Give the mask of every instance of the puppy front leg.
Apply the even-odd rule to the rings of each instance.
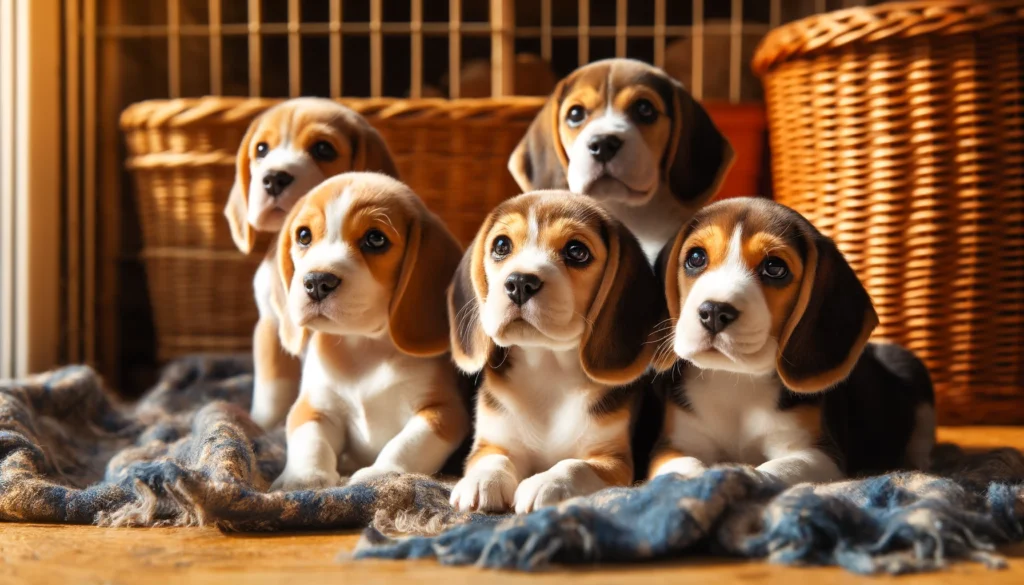
[[[468,414],[463,406],[456,400],[445,403],[430,405],[419,410],[395,437],[384,446],[372,466],[360,469],[351,476],[351,483],[367,481],[388,472],[420,473],[429,475],[437,472],[466,436],[469,427]]]
[[[699,476],[706,470],[705,464],[698,458],[686,455],[681,451],[665,444],[663,444],[655,449],[650,467],[650,478],[673,473],[687,478]]]
[[[629,486],[633,476],[632,456],[628,452],[596,455],[581,459],[572,459],[562,460],[546,471],[535,475],[521,482],[515,493],[514,500],[516,513],[528,513],[543,507],[553,505],[569,498],[588,495],[610,486]]]
[[[283,421],[294,403],[298,394],[301,376],[301,361],[285,351],[280,342],[277,320],[271,315],[261,315],[254,332],[253,346],[254,388],[251,411],[251,418],[264,429],[274,428]]]
[[[287,424],[287,459],[285,468],[281,476],[271,485],[271,491],[280,490],[315,489],[340,485],[341,479],[337,471],[338,455],[344,447],[344,431],[337,422],[311,406],[305,396],[300,396],[289,413]]]
[[[761,471],[777,478],[790,485],[806,482],[822,483],[842,479],[843,474],[833,459],[819,449],[810,448],[788,453],[772,459],[756,467]]]
[[[511,458],[508,450],[500,446],[492,444],[478,438],[467,460],[465,475],[455,486],[451,492],[450,503],[458,511],[504,512],[510,508],[514,500],[514,495],[521,476]]]

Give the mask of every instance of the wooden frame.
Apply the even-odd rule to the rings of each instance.
[[[61,6],[60,0],[7,0],[0,3],[0,108],[0,280],[4,285],[0,287],[0,377],[21,376],[55,366],[60,360],[62,308],[61,304],[62,192],[63,138],[61,98]]]

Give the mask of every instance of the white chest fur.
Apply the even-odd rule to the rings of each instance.
[[[312,408],[336,422],[343,432],[343,447],[339,455],[339,471],[343,475],[372,464],[383,447],[396,436],[423,405],[441,373],[444,358],[430,359],[411,357],[398,352],[385,334],[380,340],[361,337],[330,337],[318,335],[312,342],[303,365],[302,392]]]
[[[647,203],[641,206],[631,206],[616,200],[601,201],[611,213],[635,234],[650,262],[654,262],[664,245],[674,237],[684,222],[689,219],[689,213],[663,185]]]
[[[492,419],[480,420],[477,431],[479,437],[508,448],[510,457],[523,475],[542,472],[561,460],[581,457],[594,445],[607,441],[624,430],[613,424],[597,425],[588,409],[595,399],[595,386],[580,368],[578,350],[554,351],[543,349],[513,347],[508,358],[512,364],[501,383],[491,389],[503,406],[503,411]]]
[[[758,465],[787,453],[812,446],[816,438],[802,425],[799,417],[793,412],[777,410],[781,384],[774,376],[754,376],[717,370],[704,370],[694,367],[685,368],[683,383],[690,410],[672,408],[674,418],[670,439],[675,448],[708,464],[730,462]]]

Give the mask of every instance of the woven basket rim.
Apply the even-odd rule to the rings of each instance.
[[[758,45],[752,63],[753,73],[762,77],[785,62],[811,56],[853,44],[868,44],[882,41],[907,39],[929,35],[950,35],[975,33],[999,28],[1006,33],[1024,33],[1024,0],[919,0],[887,3],[876,6],[852,8],[819,14],[791,22],[770,31]]]
[[[240,120],[250,120],[267,109],[283,102],[289,98],[225,96],[204,96],[195,98],[153,99],[130,104],[121,114],[120,127],[124,131],[173,127],[178,128],[218,125],[230,126],[237,125]],[[412,118],[467,119],[479,116],[494,118],[532,118],[545,101],[547,97],[513,96],[498,98],[474,98],[451,100],[440,98],[331,98],[332,100],[348,107],[362,115],[383,119],[392,118]]]

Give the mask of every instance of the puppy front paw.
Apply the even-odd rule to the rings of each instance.
[[[339,474],[333,470],[293,470],[286,467],[285,471],[271,485],[270,491],[287,491],[319,489],[335,487],[342,484],[342,480]]]
[[[686,456],[672,459],[661,465],[655,472],[653,477],[674,473],[685,478],[692,478],[702,475],[707,469],[703,462],[694,457]]]
[[[370,466],[359,469],[349,477],[348,485],[370,483],[379,478],[390,473],[401,473],[402,469],[380,466]]]
[[[458,511],[505,512],[511,506],[516,489],[516,478],[509,471],[498,469],[484,469],[480,470],[472,470],[456,484],[451,493],[450,504]]]
[[[584,495],[577,490],[570,479],[559,473],[549,471],[537,474],[524,480],[517,489],[514,498],[516,514],[525,514],[544,507],[555,505],[567,499],[580,495]]]

